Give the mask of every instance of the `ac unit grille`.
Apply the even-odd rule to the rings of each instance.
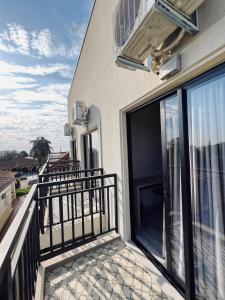
[[[122,47],[124,45],[133,29],[135,22],[139,12],[141,0],[121,0],[117,8],[116,13],[115,20],[116,18],[115,25],[115,40],[116,44],[118,47]]]

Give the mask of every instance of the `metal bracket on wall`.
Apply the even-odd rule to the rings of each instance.
[[[135,62],[124,57],[120,56],[118,56],[116,60],[116,64],[119,66],[124,67],[130,70],[134,71],[138,69],[143,71],[150,72],[151,68],[150,70],[150,65],[148,62],[147,66],[143,64]]]
[[[155,2],[155,6],[157,10],[167,17],[174,23],[179,27],[180,27],[190,34],[193,35],[197,34],[199,31],[199,27],[198,16],[197,11],[194,12],[191,18],[183,14],[174,8],[170,5],[166,3],[162,0],[156,0]]]

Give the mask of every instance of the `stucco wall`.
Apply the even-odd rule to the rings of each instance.
[[[7,221],[9,217],[12,212],[12,202],[15,198],[15,181],[0,193],[0,231],[1,231]]]
[[[138,106],[175,87],[193,77],[212,67],[225,61],[225,0],[207,0],[200,9],[199,16],[201,32],[193,38],[186,38],[180,50],[182,58],[182,72],[168,81],[161,82],[156,75],[141,71],[137,71],[133,72],[117,67],[114,62],[113,39],[112,18],[117,1],[113,0],[97,0],[95,6],[81,54],[78,66],[73,80],[68,98],[68,108],[69,122],[72,123],[72,105],[75,100],[85,101],[87,108],[94,105],[100,116],[96,122],[100,128],[102,165],[107,173],[114,172],[118,174],[119,186],[119,214],[120,232],[125,239],[129,239],[130,232],[129,227],[129,204],[128,181],[126,146],[126,130],[124,113],[134,107]],[[78,143],[78,158],[81,158],[80,143],[80,135],[86,131],[81,127],[76,127],[75,133]]]

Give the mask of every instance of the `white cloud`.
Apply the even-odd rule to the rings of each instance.
[[[34,110],[26,110],[19,106],[14,107],[10,106],[5,109],[9,110],[10,107],[10,113],[5,113],[3,118],[1,114],[2,120],[0,124],[0,128],[1,134],[4,138],[4,143],[0,143],[0,151],[7,149],[11,150],[16,148],[16,150],[25,150],[29,151],[31,147],[30,140],[34,139],[39,136],[43,136],[51,141],[55,151],[59,151],[61,146],[63,150],[68,150],[68,137],[63,137],[63,126],[67,119],[66,111],[61,113],[60,114],[58,110],[54,110],[50,108]]]
[[[39,136],[43,136],[53,142],[53,147],[58,152],[62,146],[62,150],[68,150],[68,138],[63,136],[63,127],[67,120],[66,94],[68,93],[69,84],[50,84],[43,87],[39,87],[32,90],[22,89],[14,91],[5,96],[1,96],[0,117],[1,117],[0,128],[1,136],[4,136],[4,143],[0,143],[0,150],[10,149],[14,149],[17,144],[20,150],[24,149],[29,151],[30,147],[29,141]]]
[[[67,64],[54,64],[42,65],[26,66],[10,63],[4,61],[0,61],[0,75],[18,74],[19,73],[32,75],[36,75],[43,76],[51,74],[58,73],[63,77],[71,77],[68,75],[71,75],[73,70],[71,66]],[[0,84],[1,86],[1,81]]]
[[[47,27],[43,29],[35,31],[29,31],[25,29],[22,25],[13,23],[11,24],[7,24],[7,29],[1,32],[0,33],[0,51],[11,53],[18,53],[35,57],[39,58],[44,57],[48,58],[59,57],[74,59],[78,57],[80,49],[86,28],[86,24],[79,24],[73,23],[69,25],[67,34],[68,40],[68,45],[58,40],[58,36],[54,36]]]
[[[51,34],[49,30],[47,29],[45,29],[38,32],[32,32],[31,35],[32,36],[31,41],[31,45],[32,49],[37,51],[38,55],[47,57],[48,58],[52,56],[54,51],[54,49]]]
[[[8,90],[21,89],[28,89],[32,88],[37,87],[37,83],[36,80],[28,77],[12,76],[3,75],[2,77],[0,74],[0,90],[5,90],[10,89]]]
[[[19,25],[14,23],[12,24],[8,24],[8,37],[8,41],[11,41],[17,48],[22,54],[29,54],[29,35],[22,25]],[[6,34],[7,34],[7,33],[3,33]]]
[[[71,79],[73,72],[73,67],[68,64],[59,63],[45,64],[38,64],[30,66],[5,62],[0,60],[0,116],[1,120],[0,125],[0,130],[1,134],[4,138],[4,143],[0,143],[0,151],[6,149],[29,150],[30,146],[29,141],[39,136],[43,136],[52,141],[53,145],[55,151],[63,150],[68,150],[68,138],[63,136],[63,127],[65,122],[67,122],[67,97],[69,89],[68,79]],[[0,51],[8,53],[18,53],[35,58],[53,58],[76,59],[79,54],[81,45],[86,27],[83,23],[79,25],[75,23],[70,24],[67,29],[67,44],[59,40],[49,29],[45,28],[34,31],[29,31],[21,25],[13,23],[8,25],[4,31],[0,31]],[[43,84],[43,80],[44,76],[52,75],[57,73],[64,78],[64,83],[59,83]],[[5,93],[9,88],[10,92],[6,94]],[[39,75],[42,77],[40,81]]]
[[[22,89],[15,91],[11,93],[6,96],[2,97],[2,100],[10,100],[18,102],[25,102],[30,101],[32,104],[32,102],[51,101],[53,106],[56,102],[59,103],[67,105],[66,104],[66,97],[59,92],[58,93],[57,89],[50,88],[47,86],[31,90],[27,89]]]

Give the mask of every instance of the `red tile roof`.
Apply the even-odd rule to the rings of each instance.
[[[1,192],[6,188],[12,183],[15,181],[14,173],[9,171],[3,170],[0,169],[0,192]]]

